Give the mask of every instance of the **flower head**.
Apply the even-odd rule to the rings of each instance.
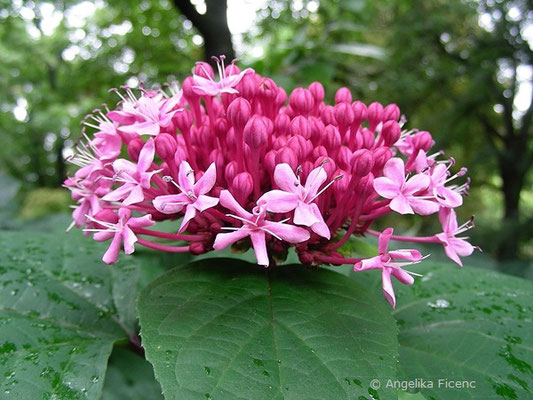
[[[198,254],[231,246],[252,246],[259,264],[266,266],[284,260],[291,246],[304,265],[355,265],[357,270],[381,268],[386,297],[395,305],[390,276],[412,284],[412,276],[401,267],[421,261],[421,254],[413,250],[387,251],[388,240],[399,240],[443,244],[448,255],[457,263],[473,249],[459,234],[471,225],[457,226],[453,209],[461,205],[470,183],[454,184],[453,180],[465,174],[464,168],[453,174],[451,160],[439,160],[443,152],[430,150],[434,143],[429,131],[402,130],[406,121],[396,105],[373,102],[367,106],[354,98],[346,87],[336,91],[334,104],[325,104],[325,88],[318,81],[288,93],[273,80],[250,69],[241,70],[233,64],[225,67],[223,55],[217,61],[218,79],[209,64],[197,63],[192,76],[186,77],[180,86],[172,83],[167,91],[123,88],[115,91],[120,99],[119,103],[103,112],[96,110],[84,120],[83,137],[70,161],[79,168],[64,184],[70,189],[74,203],[73,224],[95,234],[96,240],[113,239],[105,257],[105,262],[115,262],[122,242],[127,253],[134,251],[133,243],[165,251]],[[373,224],[389,213],[430,215],[440,210],[443,232],[429,237],[392,236],[392,229],[379,233],[371,229]],[[348,257],[341,248],[353,236],[368,234],[380,235],[379,256],[366,260]],[[177,221],[175,232],[157,230],[157,221]]]

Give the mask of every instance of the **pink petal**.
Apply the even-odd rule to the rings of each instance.
[[[440,208],[439,215],[439,220],[442,226],[444,233],[452,235],[456,231],[458,227],[456,214],[454,210],[449,208],[443,208]]]
[[[400,194],[400,187],[394,182],[390,179],[386,177],[380,177],[375,179],[373,185],[375,190],[378,194],[384,198],[390,199],[394,198]]]
[[[420,215],[429,215],[438,212],[440,207],[438,203],[430,200],[421,199],[417,198],[410,198],[409,203],[415,212]]]
[[[474,246],[473,246],[465,240],[464,239],[454,238],[450,238],[449,241],[450,245],[459,256],[464,257],[469,256],[473,253],[474,249]]]
[[[142,228],[151,226],[155,224],[155,221],[152,220],[152,216],[149,214],[144,216],[136,218],[130,218],[127,223],[128,226],[134,228]]]
[[[360,261],[354,265],[354,271],[363,271],[376,269],[383,268],[383,264],[379,256],[377,256],[372,258],[366,259],[364,259]]]
[[[146,172],[151,166],[154,159],[155,153],[155,144],[153,138],[149,138],[148,140],[141,150],[139,155],[137,169],[140,172]]]
[[[129,205],[141,202],[144,200],[144,195],[142,187],[139,185],[134,185],[130,186],[132,187],[130,194],[128,196],[123,202],[124,205]]]
[[[203,195],[207,193],[212,189],[215,184],[217,176],[216,173],[216,166],[213,162],[194,186],[194,192],[196,196]]]
[[[183,193],[175,195],[169,195],[159,196],[155,198],[152,202],[155,208],[159,211],[166,214],[172,214],[176,213],[181,212],[184,206],[185,205],[190,203],[190,199]]]
[[[297,178],[289,164],[284,163],[276,165],[274,173],[274,179],[279,188],[286,192],[294,193],[299,194],[298,186],[294,185],[298,182]]]
[[[391,268],[383,268],[382,273],[382,287],[383,293],[387,300],[392,306],[394,309],[396,303],[394,291],[391,280],[390,276],[391,272]]]
[[[324,168],[321,165],[320,167],[313,169],[309,174],[306,181],[305,188],[306,195],[306,199],[310,200],[315,196],[321,186],[327,179],[327,174]]]
[[[385,165],[383,171],[384,175],[390,179],[399,187],[403,185],[405,181],[405,168],[403,160],[399,158],[390,158]]]
[[[197,199],[193,204],[196,209],[201,212],[217,205],[219,201],[219,199],[214,197],[204,195],[200,195]]]
[[[213,247],[216,250],[221,250],[234,243],[250,235],[251,231],[246,227],[242,227],[242,228],[236,231],[231,232],[227,233],[221,233],[217,234]]]
[[[318,222],[324,222],[319,219],[315,214],[313,210],[313,205],[317,207],[315,203],[308,204],[300,201],[297,206],[295,210],[293,219],[294,223],[298,225],[311,226]]]
[[[129,125],[134,123],[135,121],[135,115],[132,114],[128,112],[122,111],[112,111],[108,113],[107,112],[107,117],[113,121],[117,122],[124,125]]]
[[[108,249],[105,253],[102,259],[106,264],[115,264],[118,259],[122,240],[122,236],[120,232],[116,232],[110,245]]]
[[[257,200],[257,204],[265,204],[267,211],[277,213],[285,213],[291,211],[296,208],[299,202],[298,197],[296,194],[280,190],[271,190],[263,195]]]
[[[422,259],[422,255],[421,254],[418,250],[410,249],[401,249],[403,250],[399,250],[389,251],[388,253],[392,258],[397,259],[413,261],[418,261]]]
[[[105,231],[97,232],[93,235],[93,239],[100,242],[102,241],[106,241],[113,237],[114,237],[116,232],[109,230],[110,231]]]
[[[253,231],[250,235],[257,262],[257,264],[265,266],[265,267],[269,265],[269,261],[266,247],[265,232],[259,230]]]
[[[392,275],[399,281],[404,284],[408,285],[412,285],[414,282],[414,278],[408,273],[400,268],[392,268],[391,271]]]
[[[134,251],[134,245],[137,241],[137,237],[136,236],[131,229],[127,226],[125,226],[122,232],[122,237],[124,249],[125,254],[132,254]]]
[[[133,163],[130,161],[123,159],[118,159],[113,162],[113,167],[114,171],[118,174],[124,172],[132,176],[137,172],[137,165]]]
[[[323,222],[317,222],[311,226],[311,230],[318,235],[323,237],[329,240],[331,238],[331,234],[329,228],[327,224]]]
[[[381,255],[387,253],[387,249],[390,239],[394,232],[393,228],[387,228],[379,235],[378,242],[378,253]]]
[[[156,136],[160,133],[160,127],[158,123],[151,121],[147,121],[143,122],[135,122],[134,124],[130,125],[121,126],[120,129],[122,132],[129,133],[137,134],[141,136],[145,135]]]
[[[182,161],[180,165],[178,176],[178,183],[182,191],[187,192],[191,191],[194,192],[194,187],[195,179],[194,172],[190,165],[187,161]]]
[[[456,252],[453,246],[449,245],[445,245],[444,248],[445,253],[451,260],[455,262],[460,266],[462,267],[463,266],[462,262]]]
[[[239,204],[228,190],[222,190],[219,196],[220,204],[224,207],[230,210],[238,216],[245,219],[249,220],[253,218],[253,215],[242,208],[243,207]]]
[[[407,180],[402,188],[402,192],[405,196],[409,196],[413,194],[427,189],[430,183],[430,179],[428,175],[424,174],[416,174]]]
[[[132,188],[135,185],[129,184],[125,184],[111,192],[105,195],[102,199],[105,201],[119,201],[125,198],[131,192]]]
[[[300,243],[309,239],[310,238],[310,234],[306,229],[283,223],[267,221],[265,221],[265,224],[260,228],[264,228],[268,232],[270,232],[276,235],[282,239],[290,243]]]
[[[403,195],[399,195],[391,200],[389,206],[392,210],[397,212],[400,214],[414,214],[414,212],[410,205],[410,201],[407,200]]]
[[[191,219],[193,219],[196,215],[196,210],[195,208],[192,204],[187,206],[186,211],[179,229],[177,233],[182,233],[187,227]]]
[[[436,197],[437,201],[445,207],[452,208],[460,207],[463,203],[463,199],[461,195],[453,190],[452,190],[443,186],[434,189],[434,194]]]

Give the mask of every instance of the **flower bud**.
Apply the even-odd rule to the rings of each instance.
[[[299,252],[298,255],[300,262],[304,265],[311,265],[314,263],[314,259],[311,253],[307,252]]]
[[[316,147],[315,147],[312,152],[313,157],[315,160],[323,156],[323,157],[327,157],[328,155],[327,149],[324,146],[320,145]]]
[[[379,123],[383,120],[383,107],[380,103],[376,102],[373,103],[368,106],[368,110],[369,130],[374,131]]]
[[[272,174],[274,170],[276,165],[276,159],[277,151],[275,150],[269,150],[271,151],[267,152],[263,160],[263,164],[266,170],[270,172]]]
[[[359,101],[354,101],[356,102],[352,103],[352,107],[354,114],[354,124],[360,125],[363,122],[368,118],[368,110],[365,104]]]
[[[421,149],[427,152],[433,145],[434,143],[433,139],[430,133],[426,131],[422,131],[413,135],[413,143],[416,149]]]
[[[269,101],[273,101],[276,98],[277,94],[277,86],[273,80],[269,78],[262,78],[258,86],[258,90],[257,95],[263,100]]]
[[[276,150],[278,150],[282,148],[287,146],[288,142],[288,141],[287,137],[283,135],[276,138],[273,143],[273,148]]]
[[[290,123],[289,130],[291,136],[299,135],[303,136],[305,139],[309,139],[311,136],[311,131],[309,123],[307,119],[303,116],[299,115],[300,116],[296,116]]]
[[[231,161],[226,165],[224,173],[225,180],[229,183],[233,181],[236,176],[238,172],[238,165],[237,161]]]
[[[129,158],[136,162],[138,161],[139,155],[142,148],[144,147],[145,143],[140,137],[138,137],[131,140],[128,145],[127,151]]]
[[[349,103],[345,102],[339,102],[334,108],[334,112],[335,118],[339,126],[347,127],[353,123],[355,117],[353,109]]]
[[[194,80],[192,76],[189,76],[184,79],[182,86],[183,96],[189,101],[196,101],[201,97],[194,91],[193,87],[195,84]]]
[[[276,164],[285,163],[289,164],[292,169],[294,170],[297,168],[298,164],[298,158],[294,151],[289,147],[284,147],[286,148],[282,148],[277,154],[276,157]]]
[[[183,111],[176,113],[173,118],[175,124],[178,129],[182,132],[189,132],[192,125],[192,115],[190,111],[188,110],[183,110]]]
[[[214,72],[212,68],[208,63],[204,62],[198,62],[195,64],[194,71],[194,75],[209,79],[214,79]]]
[[[394,121],[398,121],[400,117],[400,111],[399,107],[395,104],[389,104],[384,108],[383,115],[383,119],[384,121],[388,121],[392,120]]]
[[[315,117],[309,117],[308,120],[309,125],[311,133],[311,140],[316,144],[320,143],[325,126],[321,120]]]
[[[331,125],[327,125],[325,128],[325,138],[324,142],[323,142],[328,150],[336,150],[340,147],[341,143],[341,138],[340,134],[338,130],[335,126]]]
[[[353,153],[351,162],[352,170],[351,169],[352,175],[362,177],[368,175],[372,170],[374,166],[374,157],[372,152],[366,149],[362,149]]]
[[[250,118],[251,116],[251,106],[249,102],[243,98],[239,97],[232,101],[227,110],[227,117],[233,126],[238,130],[242,130]]]
[[[389,147],[382,146],[372,151],[374,152],[373,153],[374,163],[373,171],[381,171],[386,163],[391,157],[392,159],[392,152]]]
[[[384,144],[389,147],[393,145],[397,142],[400,137],[401,133],[401,129],[398,123],[394,120],[390,120],[384,123],[381,131],[381,135],[384,140]]]
[[[306,178],[307,178],[309,174],[314,168],[313,163],[310,161],[306,161],[302,163],[302,176]]]
[[[365,148],[369,149],[373,147],[374,147],[375,141],[375,136],[374,131],[365,128],[360,131],[362,135],[362,147]]]
[[[287,133],[289,128],[290,122],[291,122],[290,117],[286,114],[281,113],[276,116],[274,123],[274,129],[277,135],[283,135]]]
[[[344,102],[351,103],[352,101],[352,97],[351,93],[348,88],[344,87],[340,87],[342,88],[338,89],[335,95],[335,102],[338,104]]]
[[[233,62],[226,66],[225,70],[225,74],[226,76],[237,75],[241,72],[240,68]]]
[[[278,108],[284,105],[287,100],[287,94],[285,90],[283,88],[279,87],[274,101],[276,105]]]
[[[253,180],[251,175],[247,172],[241,172],[235,176],[232,182],[232,186],[231,191],[235,197],[242,205],[246,205],[246,201],[251,194],[253,190]]]
[[[336,126],[337,124],[335,117],[334,107],[330,105],[326,105],[321,111],[320,115],[321,119],[325,126],[326,125],[332,125]]]
[[[173,158],[177,148],[177,144],[175,139],[170,135],[165,133],[161,133],[155,137],[155,148],[157,153],[161,158],[161,159],[166,161],[169,160],[173,160]]]
[[[307,89],[299,88],[294,89],[289,98],[289,104],[294,111],[298,114],[304,115],[308,115],[313,109],[314,105],[314,99],[312,93]]]
[[[201,242],[191,242],[189,246],[189,252],[193,255],[198,255],[202,254],[206,252],[205,244]]]
[[[258,149],[267,144],[268,138],[271,134],[271,122],[267,117],[255,115],[246,123],[243,133],[244,141],[251,149]]]
[[[179,146],[176,151],[174,155],[174,163],[177,167],[178,166],[180,165],[182,161],[187,160],[188,156],[187,151],[185,146]]]
[[[257,74],[253,73],[248,73],[243,76],[238,86],[239,94],[244,98],[249,101],[256,95],[258,87],[258,78]]]
[[[216,169],[218,171],[222,171],[222,168],[223,170],[225,164],[225,160],[224,155],[220,149],[215,149],[213,150],[212,150],[209,156],[209,164],[214,163],[215,163]]]
[[[357,193],[360,193],[361,196],[367,196],[371,194],[374,190],[373,185],[374,180],[374,176],[371,172],[365,176],[361,178],[357,185],[356,190]]]
[[[337,157],[339,167],[347,170],[351,167],[351,163],[352,153],[348,147],[343,145],[340,149],[339,153]]]
[[[309,90],[313,96],[315,105],[322,102],[324,100],[325,94],[324,88],[322,84],[318,82],[314,82],[309,85]]]
[[[227,119],[223,118],[218,118],[215,122],[215,132],[216,136],[220,138],[224,138],[228,130],[228,124]]]
[[[314,168],[318,168],[318,167],[322,166],[326,172],[328,177],[328,179],[332,179],[334,174],[337,169],[336,163],[335,162],[332,158],[325,156],[320,156],[314,163]]]

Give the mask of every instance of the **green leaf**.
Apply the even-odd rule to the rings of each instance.
[[[482,269],[420,266],[416,271],[423,273],[423,277],[411,287],[396,285],[397,295],[401,301],[395,311],[399,327],[400,357],[400,378],[411,380],[419,378],[434,381],[434,387],[420,390],[427,397],[441,400],[454,399],[524,399],[533,397],[533,331],[531,327],[531,317],[533,309],[533,284],[527,281]],[[439,379],[475,381],[476,388],[454,389],[446,388],[443,381],[439,388]]]
[[[376,397],[377,393],[368,386],[372,379],[395,378],[397,355],[396,329],[390,310],[383,301],[353,280],[335,272],[324,270],[307,270],[300,266],[284,266],[268,270],[236,259],[206,259],[173,269],[156,280],[141,292],[138,302],[142,341],[148,359],[154,366],[156,376],[167,399],[298,399],[309,398],[352,399]],[[396,389],[382,389],[378,395],[380,399],[396,399]]]
[[[155,379],[153,370],[149,362],[133,352],[122,348],[118,347],[114,349],[109,361],[108,368],[103,390],[102,400],[152,400],[163,399],[159,383]]]
[[[114,342],[132,336],[135,317],[128,302],[133,302],[137,275],[136,268],[128,263],[128,257],[115,266],[109,267],[100,261],[104,244],[96,243],[76,232],[66,235],[19,232],[14,233],[0,232],[2,247],[0,255],[0,374],[5,380],[5,387],[0,393],[0,398],[42,399],[98,399],[102,390],[107,361]]]

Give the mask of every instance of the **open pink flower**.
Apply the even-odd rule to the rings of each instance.
[[[440,206],[434,201],[416,195],[417,193],[425,191],[430,184],[430,178],[425,174],[417,174],[406,180],[404,161],[399,158],[392,158],[384,165],[384,176],[374,179],[374,188],[379,195],[387,199],[392,199],[389,205],[392,210],[402,214],[412,214],[416,212],[421,215],[428,215],[437,212]]]
[[[182,160],[178,175],[178,184],[171,180],[183,193],[171,195],[158,196],[153,201],[154,207],[159,211],[166,214],[172,214],[180,212],[186,207],[185,214],[179,229],[179,233],[183,232],[187,227],[191,219],[195,217],[197,211],[202,212],[217,205],[219,201],[217,198],[204,195],[212,189],[216,181],[216,165],[212,163],[202,177],[195,183],[194,172],[188,162]]]
[[[463,202],[463,198],[457,191],[445,186],[448,181],[454,177],[450,178],[450,174],[447,167],[443,162],[433,167],[430,173],[430,181],[429,190],[431,190],[437,201],[442,207],[453,208],[461,206]]]
[[[280,240],[284,240],[290,243],[300,243],[310,238],[309,232],[305,229],[281,222],[274,222],[266,220],[266,214],[264,206],[256,206],[251,213],[242,208],[228,190],[223,190],[220,194],[220,204],[237,215],[228,214],[228,215],[242,222],[242,226],[238,228],[227,228],[235,231],[228,233],[219,233],[216,237],[213,247],[218,251],[248,236],[250,237],[255,253],[258,265],[269,266],[269,261],[266,244],[266,233]]]
[[[454,210],[449,208],[441,208],[439,214],[439,219],[443,228],[443,232],[434,236],[443,244],[445,252],[448,257],[462,267],[462,263],[459,257],[465,257],[471,255],[475,247],[466,241],[467,237],[459,238],[455,236],[473,228],[473,221],[471,219],[461,226],[458,226],[456,214]]]
[[[160,133],[161,129],[169,126],[174,115],[180,109],[174,109],[181,97],[181,94],[177,94],[170,99],[142,96],[137,102],[135,106],[135,111],[136,120],[132,124],[121,126],[120,130],[127,133],[156,136]]]
[[[125,254],[130,254],[134,252],[134,244],[138,240],[132,228],[142,228],[154,225],[156,223],[151,219],[151,215],[147,215],[137,218],[131,218],[131,211],[127,208],[120,208],[117,215],[109,210],[105,210],[94,217],[88,217],[95,224],[96,228],[85,230],[91,232],[95,232],[93,238],[98,241],[106,241],[112,238],[109,248],[105,253],[102,259],[106,264],[113,264],[117,262],[122,242]]]
[[[143,147],[140,152],[137,165],[130,161],[123,159],[119,159],[113,162],[113,168],[116,175],[115,180],[123,183],[120,187],[104,196],[102,200],[109,201],[118,201],[123,200],[123,205],[130,205],[144,201],[144,194],[143,189],[149,189],[152,176],[161,170],[149,171],[155,156],[155,146],[153,138],[150,138]]]
[[[391,280],[391,275],[402,283],[409,285],[414,284],[414,278],[410,275],[418,275],[402,269],[404,266],[418,263],[422,259],[422,255],[418,250],[408,249],[387,251],[388,244],[393,233],[393,228],[388,228],[379,235],[378,244],[378,256],[360,261],[354,265],[354,271],[363,271],[375,269],[382,269],[382,287],[384,295],[394,309],[396,303],[394,291]],[[396,262],[395,259],[402,260],[406,260],[406,262]]]
[[[330,232],[317,205],[314,201],[321,192],[317,192],[321,186],[327,179],[327,174],[322,166],[314,169],[310,172],[306,180],[306,184],[302,185],[300,181],[300,177],[295,175],[289,164],[283,163],[276,165],[274,173],[274,179],[277,185],[282,190],[273,190],[268,192],[261,196],[257,202],[259,205],[264,204],[267,211],[277,213],[285,213],[294,210],[294,215],[293,222],[298,225],[302,225],[310,227],[315,233],[330,240]],[[326,186],[322,191],[328,187]]]
[[[209,76],[209,73],[206,73],[207,78],[197,75],[193,75],[194,84],[192,87],[195,93],[199,95],[216,96],[222,93],[227,93],[234,94],[239,92],[235,88],[246,74],[250,72],[255,72],[250,67],[237,74],[231,75],[227,75],[224,66],[224,59],[222,56],[220,62],[217,58],[218,71],[220,80],[216,81]]]

